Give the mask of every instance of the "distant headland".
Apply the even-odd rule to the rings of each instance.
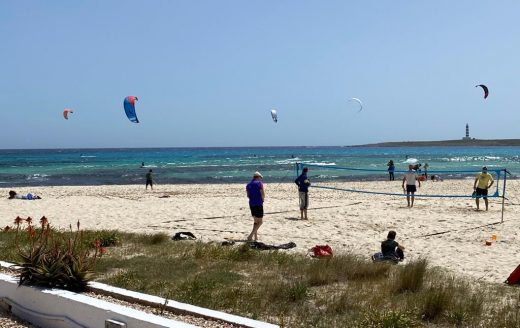
[[[372,144],[356,145],[350,147],[429,147],[434,146],[440,147],[444,146],[445,147],[499,147],[520,146],[520,139],[491,139],[487,140],[481,139],[468,139],[462,140],[452,140],[430,141],[412,141],[390,142],[385,142]]]

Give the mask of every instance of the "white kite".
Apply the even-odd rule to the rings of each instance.
[[[274,122],[277,123],[278,119],[277,111],[274,109],[269,112],[271,112],[271,116]]]
[[[358,113],[362,111],[363,107],[363,104],[361,100],[357,98],[352,98],[348,101],[354,101],[358,103],[360,107],[358,111]]]

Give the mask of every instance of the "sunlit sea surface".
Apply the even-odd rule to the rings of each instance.
[[[344,179],[361,180],[371,180],[386,179],[387,161],[394,160],[397,172],[406,170],[410,163],[429,164],[429,172],[442,174],[444,178],[456,178],[466,175],[475,175],[471,172],[451,172],[455,171],[477,171],[485,164],[490,170],[506,168],[511,172],[513,177],[520,174],[520,147],[402,147],[390,148],[368,147],[267,147],[263,148],[177,148],[123,149],[64,149],[42,150],[0,150],[0,186],[91,185],[116,184],[135,184],[144,183],[145,173],[151,168],[158,183],[218,183],[247,182],[255,171],[261,171],[266,182],[293,181],[296,173],[295,162],[310,165],[309,175],[314,180],[328,181]],[[327,169],[327,167],[342,167],[368,170],[347,170]]]

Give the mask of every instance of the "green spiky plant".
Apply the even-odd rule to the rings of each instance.
[[[93,279],[96,260],[105,252],[100,243],[97,239],[92,246],[87,247],[84,240],[79,221],[77,223],[77,231],[72,231],[71,225],[69,233],[61,234],[52,229],[46,218],[42,217],[40,221],[41,227],[36,229],[32,224],[32,218],[26,218],[27,227],[20,230],[21,219],[14,220],[17,226],[16,233],[21,234],[25,232],[28,239],[28,246],[24,247],[17,242],[18,252],[21,260],[18,264],[21,268],[19,270],[19,285],[28,285],[52,288],[60,288],[80,292],[85,291],[89,281]],[[20,236],[16,235],[16,239],[18,242]]]

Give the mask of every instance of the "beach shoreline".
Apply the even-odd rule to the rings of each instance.
[[[311,188],[310,193],[309,221],[299,220],[297,189],[293,183],[266,183],[266,195],[264,224],[259,231],[259,240],[269,244],[297,243],[297,247],[288,252],[305,253],[316,244],[329,244],[336,253],[353,253],[368,259],[378,250],[389,229],[397,231],[397,241],[406,246],[407,260],[427,257],[432,265],[444,268],[456,274],[501,284],[518,264],[517,255],[520,251],[520,234],[516,228],[520,210],[518,195],[520,180],[507,182],[508,191],[503,223],[499,223],[501,218],[501,199],[490,199],[490,211],[475,211],[475,201],[470,198],[417,198],[414,208],[407,208],[405,198],[401,196],[386,196]],[[80,221],[82,229],[103,230],[116,230],[139,233],[165,233],[171,236],[176,232],[191,231],[203,242],[221,242],[226,239],[244,240],[251,230],[252,224],[244,183],[229,184],[174,184],[156,185],[153,191],[145,191],[144,185],[14,187],[21,194],[30,192],[42,196],[41,201],[7,200],[8,188],[0,188],[0,193],[6,196],[0,203],[0,226],[13,225],[14,218],[31,216],[36,223],[44,214],[55,228],[67,229]],[[426,182],[418,191],[427,194],[458,194],[471,193],[473,178],[438,182]],[[336,187],[360,190],[402,193],[400,181],[350,181],[333,183]],[[494,233],[498,240],[485,247],[485,240],[489,240]]]

